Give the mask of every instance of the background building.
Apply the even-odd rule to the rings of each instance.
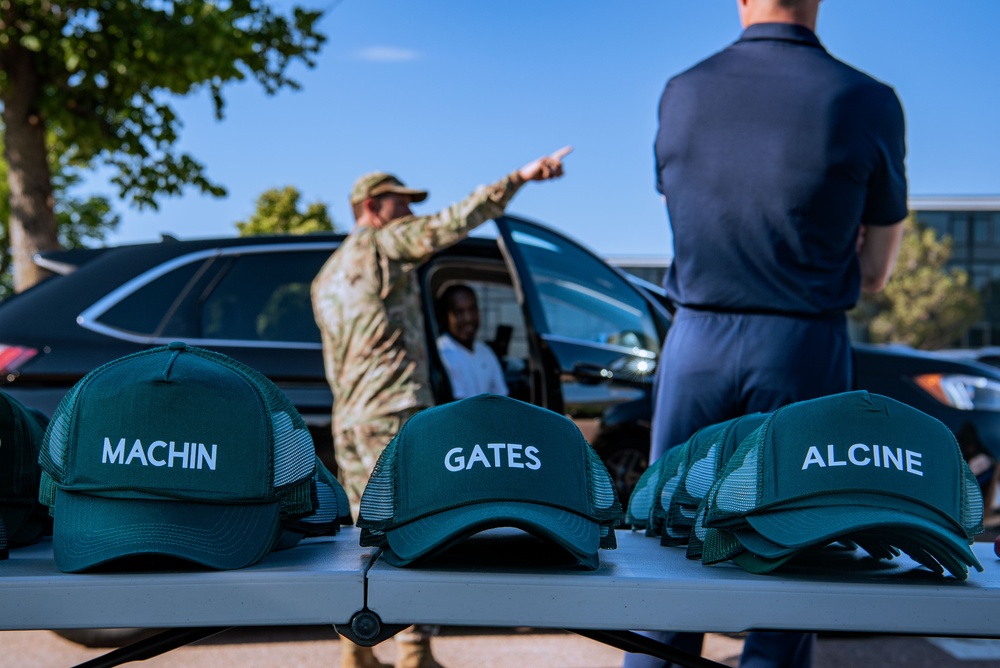
[[[972,285],[981,293],[984,312],[982,320],[968,331],[961,342],[964,347],[977,347],[1000,344],[1000,196],[922,196],[910,198],[910,209],[916,212],[918,221],[935,229],[940,236],[948,235],[952,240],[952,253],[947,267],[958,267],[968,272]]]

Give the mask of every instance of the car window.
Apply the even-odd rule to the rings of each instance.
[[[136,334],[155,336],[159,335],[167,319],[174,310],[174,305],[184,300],[212,260],[200,260],[183,264],[171,270],[140,287],[123,298],[96,319],[100,324]],[[195,332],[189,328],[179,331],[175,328],[168,335],[182,337],[192,336]]]
[[[549,334],[582,341],[644,349],[655,353],[659,352],[659,340],[654,320],[646,300],[620,275],[598,258],[561,237],[534,226],[525,226],[510,220],[512,237],[530,272],[546,322],[535,324]]]
[[[232,257],[229,267],[200,304],[201,337],[207,339],[320,343],[320,336],[312,310],[310,290],[312,281],[329,255],[329,251],[289,251],[246,254]]]
[[[476,293],[480,316],[480,324],[477,338],[492,348],[500,360],[511,396],[526,401],[530,400],[529,360],[530,356],[527,329],[522,310],[503,261],[483,262],[464,258],[460,260],[437,260],[426,274],[424,288],[429,299],[427,308],[434,311],[435,317],[430,319],[433,336],[437,337],[446,330],[441,311],[440,297],[447,288],[456,283],[466,284]],[[434,370],[436,355],[431,355],[432,375]]]

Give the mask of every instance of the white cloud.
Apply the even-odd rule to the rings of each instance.
[[[356,53],[357,57],[363,60],[374,62],[404,62],[413,60],[419,58],[419,53],[415,51],[398,47],[386,46],[373,46],[361,50]]]

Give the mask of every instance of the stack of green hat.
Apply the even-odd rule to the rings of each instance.
[[[688,504],[682,507],[680,503],[681,495],[687,502],[687,497],[683,491],[683,480],[696,454],[704,447],[710,447],[717,442],[729,423],[728,421],[704,427],[697,431],[683,444],[673,449],[670,454],[676,464],[669,469],[669,474],[661,477],[653,508],[653,517],[662,528],[660,536],[662,546],[681,546],[687,544],[694,517],[695,506]]]
[[[350,517],[345,493],[316,457],[313,442],[304,421],[283,393],[262,374],[224,355],[178,342],[117,359],[90,372],[63,398],[46,431],[39,459],[42,470],[39,497],[53,516],[53,547],[56,566],[71,573],[127,558],[171,557],[218,569],[240,568],[254,564],[272,550],[293,546],[304,536],[332,534]]]
[[[476,534],[495,529],[512,532],[515,536],[528,534],[557,549],[569,560],[588,569],[598,568],[598,550],[617,547],[613,528],[621,521],[622,509],[606,467],[571,420],[560,414],[507,397],[484,394],[422,411],[411,418],[381,453],[363,494],[358,521],[362,545],[381,546],[384,560],[397,567],[423,563]]]
[[[682,486],[687,497],[677,503],[694,504],[694,510],[687,545],[687,557],[693,559],[701,559],[704,533],[703,520],[707,507],[707,496],[712,486],[734,453],[745,438],[756,430],[769,417],[771,413],[753,413],[727,422],[718,438],[706,443],[699,449],[686,473]]]
[[[704,517],[705,534],[702,561],[709,564],[731,559],[750,572],[766,573],[803,554],[839,541],[859,546],[878,559],[889,558],[903,552],[931,570],[965,580],[970,566],[983,570],[970,548],[974,535],[982,532],[982,499],[977,482],[965,462],[952,432],[938,420],[893,399],[860,391],[791,404],[774,412],[762,425],[744,439],[708,493]]]

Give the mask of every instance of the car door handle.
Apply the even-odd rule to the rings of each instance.
[[[612,371],[600,365],[590,363],[578,362],[573,366],[572,375],[580,382],[586,384],[598,384],[611,380],[614,376]]]

